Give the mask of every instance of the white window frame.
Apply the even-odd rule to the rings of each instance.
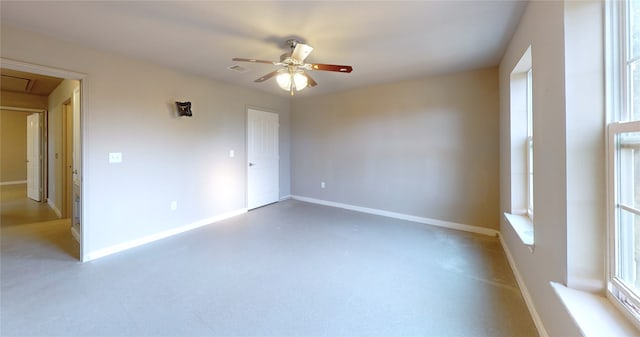
[[[533,145],[534,147],[533,138],[533,83],[533,71],[530,67],[527,72],[527,91],[526,95],[527,105],[527,139],[526,144],[527,178],[526,188],[527,212],[528,217],[533,221],[534,215],[534,208],[533,167]]]
[[[534,139],[533,132],[533,63],[532,48],[530,44],[510,73],[510,144],[512,144],[510,152],[510,162],[511,199],[510,211],[503,213],[506,219],[520,239],[522,243],[528,247],[532,253],[534,249],[533,202],[533,188],[534,184],[533,169],[533,143]]]
[[[632,147],[640,148],[640,139],[621,141],[620,134],[634,132],[640,132],[640,120],[631,122],[615,122],[608,125],[607,131],[608,197],[609,249],[609,274],[608,285],[609,295],[628,312],[631,316],[640,322],[640,293],[638,285],[640,281],[640,264],[635,247],[640,244],[635,231],[633,216],[640,215],[640,209],[634,207],[632,200],[627,200],[633,198],[633,187],[620,182],[632,180],[634,172],[630,163],[632,159]],[[635,285],[631,285],[623,279],[632,279],[636,278]]]
[[[629,204],[627,198],[633,199],[633,186],[627,186],[623,182],[632,181],[634,172],[630,161],[633,157],[632,147],[637,147],[640,141],[635,139],[623,141],[620,136],[624,133],[640,132],[640,120],[632,122],[633,97],[632,66],[640,66],[640,54],[632,59],[630,50],[631,40],[630,35],[629,0],[607,2],[607,65],[608,72],[607,77],[607,140],[606,152],[607,170],[607,209],[608,235],[607,296],[632,319],[636,325],[640,325],[640,255],[634,248],[640,245],[640,236],[636,235],[633,214],[640,215],[640,210],[634,207],[632,199]],[[623,279],[634,279],[635,285],[630,284]],[[632,218],[622,218],[629,215]],[[635,4],[640,6],[640,1]]]

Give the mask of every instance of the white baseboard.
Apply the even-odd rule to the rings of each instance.
[[[62,218],[62,216],[61,212],[57,207],[52,201],[53,200],[49,199],[48,198],[47,203],[51,209],[55,212],[58,217],[58,218]]]
[[[80,234],[72,224],[71,229],[71,231],[72,235],[79,244],[81,241]]]
[[[491,229],[468,225],[439,220],[393,212],[370,208],[340,203],[317,199],[294,195],[290,197],[296,200],[328,206],[346,209],[366,213],[404,220],[430,225],[447,228],[480,234],[491,236],[499,236],[499,232],[495,230]]]
[[[213,217],[197,221],[193,223],[183,226],[134,240],[102,249],[97,250],[86,254],[83,262],[94,260],[103,257],[130,249],[136,247],[159,240],[185,232],[204,226],[208,225],[236,216],[247,212],[247,208],[243,208]]]
[[[292,197],[291,195],[287,195],[287,196],[280,197],[279,201],[283,201],[291,199]]]
[[[512,255],[505,242],[504,241],[502,236],[500,236],[500,241],[507,258],[515,277],[524,299],[538,332],[541,337],[549,337],[549,336],[536,309],[532,298],[520,273],[519,272]]]
[[[10,181],[0,182],[0,186],[14,185],[25,184],[28,182],[25,180],[22,181]]]

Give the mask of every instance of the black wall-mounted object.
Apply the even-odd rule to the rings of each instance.
[[[178,116],[186,116],[190,117],[192,116],[191,103],[192,102],[176,102]]]

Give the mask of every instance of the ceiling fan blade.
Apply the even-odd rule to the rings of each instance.
[[[293,51],[291,56],[292,58],[300,63],[304,63],[303,62],[313,49],[314,48],[306,44],[298,43]]]
[[[259,60],[255,59],[239,58],[234,58],[231,60],[236,61],[246,62],[259,63],[271,64],[275,64],[278,63],[273,61]]]
[[[278,74],[278,70],[271,72],[255,80],[254,82],[260,83],[265,81],[269,79]]]
[[[307,86],[310,87],[314,87],[318,84],[317,83],[312,77],[308,75],[309,74],[305,72],[303,73],[307,78]]]
[[[340,65],[320,64],[311,64],[311,69],[314,70],[329,71],[340,72],[349,73],[353,70],[351,66]]]

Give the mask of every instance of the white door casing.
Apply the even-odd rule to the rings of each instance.
[[[73,165],[73,181],[74,185],[80,185],[81,178],[80,155],[81,151],[80,144],[80,87],[74,89],[73,94],[73,153],[72,157]]]
[[[80,242],[81,220],[81,207],[80,203],[81,199],[81,183],[82,179],[81,172],[81,162],[80,131],[80,87],[74,89],[73,94],[73,162],[72,173],[73,177],[72,200],[72,230],[76,239]]]
[[[279,115],[275,113],[257,110],[249,108],[247,114],[247,189],[247,208],[252,209],[279,201],[279,142],[278,138],[279,122]]]
[[[35,113],[27,116],[27,197],[39,202],[41,199],[40,186],[41,169],[40,160],[41,156],[40,145],[40,113]]]

